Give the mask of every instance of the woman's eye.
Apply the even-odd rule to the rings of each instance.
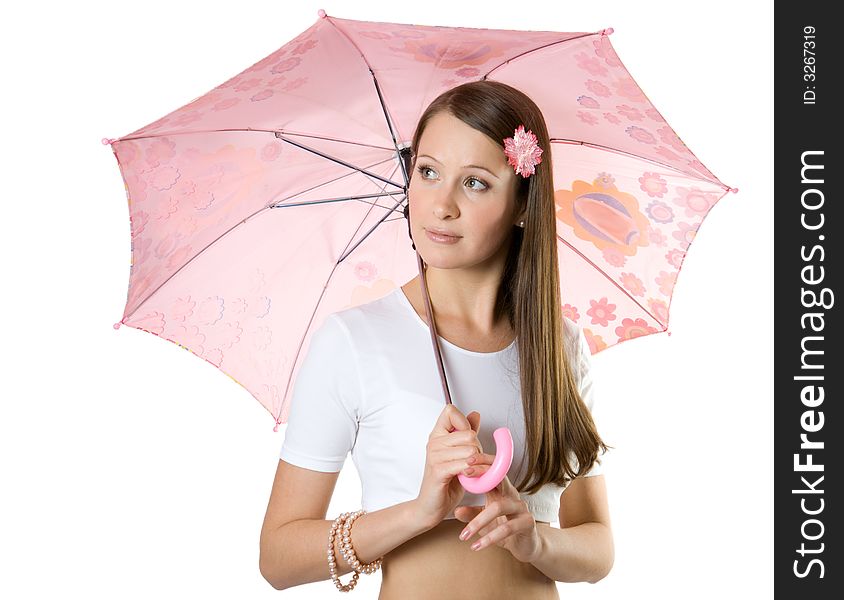
[[[483,187],[473,186],[470,185],[470,189],[477,191],[482,191],[488,188],[487,184],[483,181],[475,177],[469,177],[466,181],[467,183],[473,181],[479,183]],[[426,172],[430,171],[436,173],[433,169],[426,165],[418,166],[416,170],[420,173],[424,180],[429,178],[426,176]]]
[[[487,187],[485,183],[479,179],[478,179],[474,177],[470,177],[467,181],[475,181],[479,183],[484,187],[482,188],[474,187],[471,189],[476,190],[482,190],[486,188]]]
[[[433,171],[427,166],[422,165],[424,166],[421,166],[417,167],[417,171],[421,174],[424,179],[425,177],[425,172],[428,171]]]

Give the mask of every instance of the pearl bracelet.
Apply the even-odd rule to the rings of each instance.
[[[383,557],[379,558],[367,565],[362,565],[356,556],[351,541],[351,528],[355,520],[367,512],[362,509],[352,514],[343,513],[335,519],[329,532],[327,553],[329,569],[332,579],[339,592],[347,592],[353,590],[358,581],[360,573],[372,574],[380,568]],[[342,584],[337,573],[334,551],[334,541],[338,531],[342,538],[339,545],[341,554],[346,561],[355,571],[352,578],[348,584]]]

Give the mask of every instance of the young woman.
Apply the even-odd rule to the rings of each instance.
[[[508,598],[558,598],[556,582],[598,581],[609,572],[614,558],[605,486],[598,455],[608,449],[598,434],[591,413],[593,398],[589,348],[579,327],[561,313],[550,144],[543,116],[531,99],[513,87],[494,81],[478,81],[452,88],[434,100],[421,117],[412,141],[412,172],[408,193],[410,234],[421,257],[454,406],[445,404],[433,354],[422,287],[418,276],[381,299],[330,315],[315,333],[296,381],[284,443],[262,531],[260,567],[263,575],[277,590],[331,578],[340,590],[339,576],[371,572],[383,566],[380,600]],[[337,476],[350,450],[361,478],[364,510],[348,517],[355,570],[341,557],[340,534],[332,535],[333,522],[325,519]],[[514,439],[514,461],[506,479],[483,496],[465,492],[456,475],[483,475],[494,459],[493,430],[508,426]]]

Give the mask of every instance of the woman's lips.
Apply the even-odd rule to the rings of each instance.
[[[437,233],[433,231],[426,229],[426,234],[429,239],[433,241],[438,243],[451,244],[455,243],[460,240],[460,236],[451,236]]]

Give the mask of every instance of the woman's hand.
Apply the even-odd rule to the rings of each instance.
[[[480,414],[474,411],[465,417],[453,404],[446,404],[431,433],[426,448],[426,462],[420,490],[415,502],[418,518],[430,528],[435,527],[457,506],[464,495],[465,491],[456,476],[472,467],[474,463],[482,464],[489,462],[494,458],[483,454],[481,445],[477,438],[480,422]]]
[[[541,549],[541,540],[536,527],[536,522],[526,503],[520,497],[518,491],[506,476],[499,485],[487,492],[485,507],[477,506],[462,506],[455,508],[455,517],[463,522],[469,522],[463,531],[469,534],[460,537],[465,541],[472,541],[474,534],[478,535],[478,548],[473,543],[473,549],[481,550],[493,543],[507,550],[518,560],[526,563],[535,560]]]

